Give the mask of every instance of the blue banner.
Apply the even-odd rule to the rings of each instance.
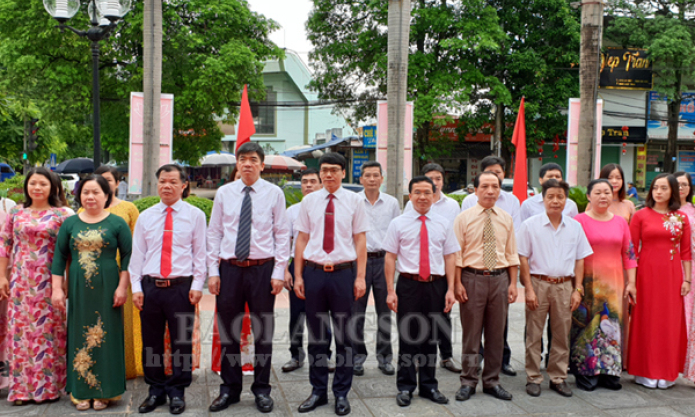
[[[353,181],[358,180],[361,175],[361,168],[363,164],[369,161],[369,150],[365,149],[353,149],[352,167],[353,169]]]
[[[376,126],[364,126],[363,129],[363,147],[366,149],[376,149],[377,143]]]

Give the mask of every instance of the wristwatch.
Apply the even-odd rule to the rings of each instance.
[[[576,287],[575,290],[580,293],[580,294],[583,298],[584,294],[584,289],[581,287]]]

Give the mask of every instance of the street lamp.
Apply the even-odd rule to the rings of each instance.
[[[63,32],[67,28],[81,37],[87,37],[92,43],[93,73],[93,103],[94,169],[96,170],[101,164],[100,115],[99,68],[99,58],[100,52],[99,41],[106,39],[119,22],[128,12],[131,6],[131,0],[89,0],[88,14],[90,18],[91,28],[87,31],[81,31],[65,24],[76,14],[80,6],[80,0],[43,0],[46,11],[59,22],[58,28]]]

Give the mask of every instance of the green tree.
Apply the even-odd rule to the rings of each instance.
[[[231,117],[236,117],[243,85],[248,83],[251,98],[261,100],[265,93],[262,77],[263,61],[280,55],[282,51],[269,41],[268,34],[278,26],[274,22],[250,10],[245,0],[170,0],[163,3],[163,43],[162,92],[174,94],[174,159],[195,163],[206,151],[219,149],[222,135],[211,115],[231,110]],[[2,0],[0,4],[0,92],[13,96],[21,94],[33,100],[40,109],[42,122],[67,146],[63,156],[89,155],[91,151],[92,123],[91,58],[89,42],[69,32],[61,33],[55,29],[55,23],[45,11],[41,0]],[[118,161],[128,160],[130,91],[142,91],[143,19],[143,0],[134,0],[132,10],[109,38],[101,43],[100,67],[103,147]],[[82,9],[69,23],[79,29],[89,28],[85,5]]]
[[[445,116],[453,110],[457,111],[466,106],[476,88],[483,87],[505,91],[496,79],[481,72],[479,59],[470,59],[470,55],[496,49],[505,36],[499,27],[494,9],[481,0],[418,0],[413,1],[408,66],[408,100],[414,101],[415,155],[420,164],[450,152],[453,143],[441,138],[435,142],[430,141],[432,126],[446,122]],[[314,0],[314,8],[307,23],[308,36],[315,48],[310,54],[310,60],[315,72],[312,87],[318,91],[321,98],[341,101],[337,107],[351,110],[351,121],[361,121],[376,116],[376,100],[386,98],[388,19],[388,2],[373,0],[361,2],[342,0]]]
[[[695,88],[695,25],[693,19],[695,8],[695,0],[644,0],[637,2],[621,2],[609,11],[614,16],[606,30],[607,37],[625,47],[638,47],[647,49],[652,63],[654,75],[653,87],[661,96],[666,97],[668,104],[668,136],[666,152],[664,158],[664,172],[675,172],[680,107],[682,100],[682,93]]]

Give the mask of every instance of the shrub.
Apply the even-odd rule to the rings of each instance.
[[[460,207],[463,201],[467,196],[468,195],[454,194],[447,194],[447,196],[457,201]]]
[[[202,210],[205,214],[206,218],[206,222],[209,222],[211,214],[213,203],[212,201],[207,199],[194,196],[190,196],[183,201],[187,201],[186,202]],[[157,196],[149,196],[151,197],[146,197],[136,200],[133,202],[137,208],[140,213],[153,206],[160,202],[160,198]]]
[[[576,203],[579,213],[583,213],[588,205],[587,191],[586,187],[575,186],[570,188],[569,197],[572,200]]]
[[[18,174],[11,178],[5,180],[4,182],[0,182],[0,192],[3,192],[3,196],[12,200],[18,203],[22,202],[24,197],[23,189],[25,178],[24,176]]]

